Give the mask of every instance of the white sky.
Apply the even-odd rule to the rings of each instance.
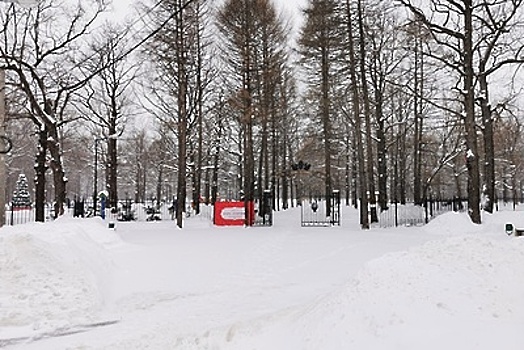
[[[295,33],[298,29],[301,22],[301,8],[304,8],[306,5],[308,0],[273,0],[277,5],[283,12],[285,16],[291,18]],[[113,0],[113,6],[118,14],[122,16],[132,11],[132,5],[137,1],[133,0]]]
[[[294,31],[297,31],[301,23],[301,19],[302,15],[300,10],[305,7],[307,3],[307,0],[274,0],[282,9],[285,15],[293,18],[292,20],[294,28]]]

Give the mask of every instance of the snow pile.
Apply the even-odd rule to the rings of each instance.
[[[202,350],[288,349],[431,350],[453,349],[470,350],[521,350],[524,342],[524,237],[507,236],[503,226],[509,221],[522,228],[521,212],[501,212],[483,217],[483,225],[473,225],[466,214],[448,213],[421,227],[359,230],[357,212],[346,213],[341,228],[301,228],[298,223],[299,211],[287,211],[277,218],[277,224],[270,228],[214,228],[207,222],[191,219],[183,230],[177,230],[171,221],[147,223],[119,223],[118,232],[109,230],[102,220],[63,218],[54,223],[22,225],[0,229],[0,345],[13,349],[157,349]]]
[[[490,349],[521,350],[524,339],[524,238],[505,237],[499,234],[481,233],[478,226],[466,222],[457,226],[466,230],[476,228],[476,234],[462,234],[447,238],[430,242],[404,252],[388,254],[367,264],[343,289],[321,298],[317,302],[299,309],[291,309],[282,314],[260,319],[222,331],[221,340],[216,335],[214,345],[221,349],[349,349],[436,349]],[[464,219],[462,215],[448,214],[437,223],[429,226],[427,230],[447,231]],[[200,347],[189,345],[188,349]],[[498,224],[499,232],[504,228]]]
[[[305,335],[309,334],[312,339],[308,344],[311,349],[327,348],[339,349],[349,346],[360,349],[449,349],[453,348],[468,349],[521,349],[524,338],[522,331],[524,324],[524,267],[524,257],[523,242],[515,240],[509,244],[476,237],[462,237],[433,242],[407,252],[389,255],[368,264],[339,297],[320,304],[313,312],[305,317]]]
[[[41,335],[81,323],[85,324],[96,320],[106,297],[109,285],[111,270],[111,262],[104,247],[118,244],[119,240],[113,232],[102,228],[102,222],[93,218],[92,224],[71,219],[61,219],[54,223],[42,224],[30,224],[3,228],[0,235],[0,339],[7,339],[19,337],[30,337],[37,338]]]

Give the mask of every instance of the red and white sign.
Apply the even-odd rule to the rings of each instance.
[[[245,210],[245,203],[242,201],[235,201],[233,202],[216,202],[214,206],[214,224],[218,226],[241,226],[245,225],[246,221]],[[250,222],[253,223],[254,215],[254,206],[251,201],[248,205],[249,215],[251,219]]]

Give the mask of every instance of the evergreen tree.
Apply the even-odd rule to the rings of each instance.
[[[31,202],[30,195],[28,189],[28,183],[27,178],[25,174],[20,174],[16,184],[16,188],[14,192],[13,200],[12,201],[14,206],[18,206],[21,207],[26,206],[31,207]]]

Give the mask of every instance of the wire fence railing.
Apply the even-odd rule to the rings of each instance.
[[[382,211],[379,215],[379,226],[383,228],[402,226],[419,226],[424,225],[443,213],[454,211],[461,212],[467,210],[467,199],[453,199],[451,200],[429,200],[422,205],[415,205],[411,203],[402,204],[398,203],[390,203],[388,209]],[[130,200],[119,201],[116,208],[106,208],[103,215],[110,220],[121,221],[144,221],[175,220],[175,210],[176,202],[157,202],[153,200],[137,203]],[[35,206],[18,206],[10,202],[5,209],[5,225],[16,225],[35,222]],[[102,216],[102,211],[99,203],[94,207],[92,201],[86,200],[71,201],[65,209],[67,214],[76,217],[85,217]],[[214,213],[213,206],[201,203],[199,218],[212,221]],[[44,206],[45,222],[54,220],[54,209],[52,203],[48,203]],[[495,210],[515,210],[515,206],[501,202],[496,204]],[[189,217],[195,214],[194,208],[188,205],[185,209],[185,216]]]
[[[379,216],[379,225],[384,228],[402,226],[420,226],[426,224],[436,217],[444,213],[453,211],[457,212],[461,212],[467,209],[467,199],[455,199],[449,200],[428,200],[421,205],[416,205],[413,203],[407,203],[403,204],[397,203],[391,203],[387,210],[383,210]]]
[[[17,205],[13,203],[9,203],[5,209],[5,225],[16,225],[23,224],[35,221],[35,211],[34,206],[22,205]],[[48,221],[53,220],[54,216],[54,209],[52,205],[46,204],[44,207],[44,212],[45,220]]]
[[[69,201],[65,209],[66,214],[75,217],[87,218],[97,216],[110,220],[119,221],[148,221],[175,220],[175,211],[177,203],[173,201],[163,202],[158,202],[154,200],[149,200],[142,202],[135,202],[131,200],[125,200],[119,201],[116,207],[112,208],[105,207],[103,211],[100,201],[94,206],[92,200],[86,199]],[[13,203],[9,203],[5,209],[5,224],[9,226],[35,222],[35,217],[36,211],[34,205],[17,205]],[[199,218],[213,221],[213,206],[201,202]],[[53,205],[47,202],[44,207],[45,217],[45,221],[52,221],[55,217]],[[184,216],[187,218],[195,215],[195,208],[188,204],[184,210]]]

